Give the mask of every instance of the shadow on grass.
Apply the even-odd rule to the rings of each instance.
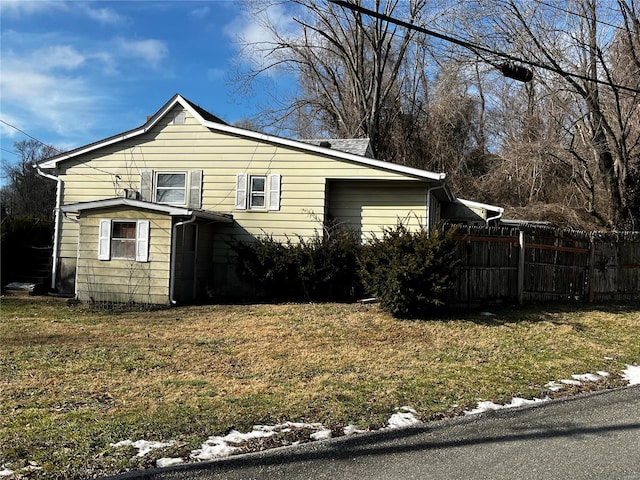
[[[522,306],[503,306],[487,307],[482,309],[449,311],[444,313],[437,320],[446,321],[468,321],[479,325],[492,326],[500,326],[512,323],[525,323],[548,322],[560,325],[569,322],[559,320],[559,316],[564,315],[599,313],[615,315],[640,313],[640,301],[590,304],[578,302],[553,302]],[[435,320],[427,318],[423,321]]]

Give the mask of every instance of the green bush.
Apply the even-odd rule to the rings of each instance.
[[[385,229],[382,240],[376,237],[364,248],[360,259],[361,275],[365,288],[378,299],[382,309],[399,318],[422,318],[431,316],[445,305],[445,300],[453,286],[452,276],[455,265],[455,246],[451,238],[453,230],[443,234],[440,229],[436,229],[430,234],[424,230],[412,232],[400,223],[394,228]]]
[[[235,242],[230,245],[237,255],[238,276],[248,283],[253,285],[273,300],[314,301],[342,301],[351,300],[361,293],[360,282],[358,276],[358,253],[360,249],[359,238],[355,232],[342,230],[336,227],[326,227],[322,236],[317,232],[310,240],[299,236],[295,242],[289,238],[284,242],[278,242],[268,235],[258,238],[251,242]]]

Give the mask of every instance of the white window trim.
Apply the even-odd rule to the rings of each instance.
[[[163,204],[185,206],[189,208],[198,209],[202,208],[203,178],[204,180],[203,170],[167,171],[140,170],[140,188],[141,198],[143,201],[159,203]],[[179,174],[185,176],[185,192],[184,203],[166,202],[159,202],[157,199],[157,179],[159,174]]]
[[[249,184],[248,192],[247,193],[249,209],[252,210],[261,210],[259,211],[267,210],[268,196],[268,179],[266,175],[251,175],[248,180]],[[262,179],[264,187],[262,190],[253,190],[253,179]],[[253,205],[254,192],[262,195],[263,201],[262,205]]]
[[[260,212],[269,211],[279,211],[281,207],[281,186],[282,176],[279,174],[253,175],[244,173],[236,174],[236,202],[235,206],[236,210],[243,210]],[[251,187],[251,179],[260,177],[265,179],[265,189],[264,193],[265,199],[265,206],[252,206],[251,201],[252,194]]]
[[[114,219],[99,219],[99,226],[98,253],[98,259],[103,261],[120,260],[142,262],[149,262],[150,229],[150,220]],[[114,222],[136,223],[135,258],[111,258],[111,252],[112,228]]]
[[[189,198],[189,171],[154,171],[154,182],[153,195],[156,203],[163,204],[183,205],[187,205]],[[158,190],[178,190],[179,187],[158,187],[158,177],[161,175],[182,175],[184,178],[184,186],[180,187],[183,191],[183,202],[162,202],[158,200]]]

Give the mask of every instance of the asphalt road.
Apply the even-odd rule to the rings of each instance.
[[[510,479],[537,479],[546,478],[579,480],[588,479],[640,479],[640,386],[574,397],[518,409],[512,409],[430,423],[423,427],[351,436],[236,457],[214,462],[186,465],[170,470],[155,470],[111,478],[160,480],[189,479],[223,479],[227,480],[266,479],[394,479]]]

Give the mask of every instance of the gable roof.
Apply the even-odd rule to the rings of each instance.
[[[60,154],[38,162],[36,166],[42,169],[55,169],[58,164],[65,161],[106,146],[139,136],[147,132],[152,128],[171,110],[177,105],[181,105],[203,126],[213,131],[221,132],[305,151],[388,171],[406,175],[423,180],[431,180],[444,184],[446,173],[436,173],[366,157],[360,155],[312,144],[261,133],[232,126],[176,93],[158,112],[152,116],[141,126]],[[445,185],[448,196],[453,200],[453,196]],[[353,139],[348,141],[355,143]]]

